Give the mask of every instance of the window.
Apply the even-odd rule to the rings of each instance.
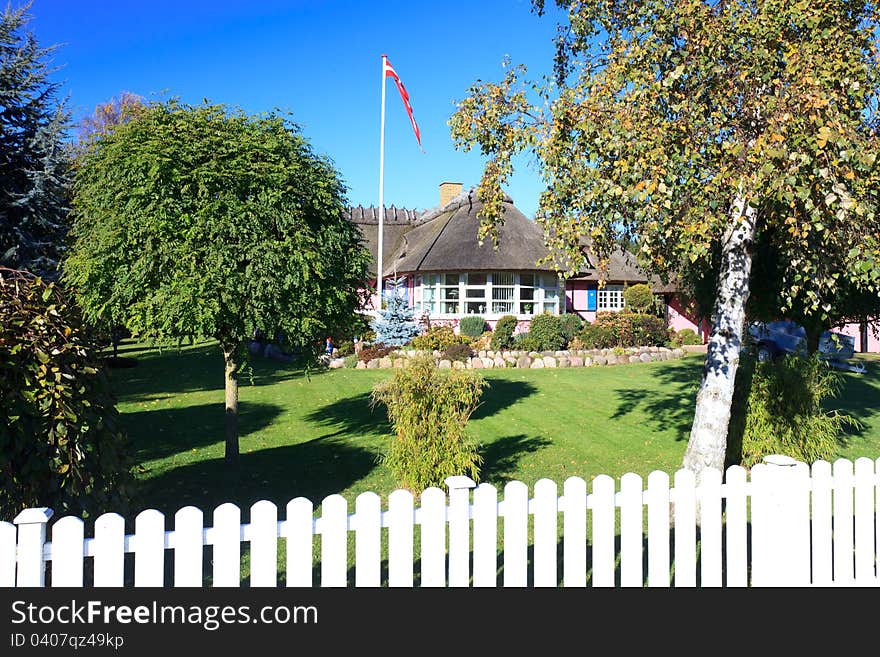
[[[417,289],[421,289],[421,298],[416,300],[415,308],[418,313],[426,312],[430,315],[437,315],[437,301],[438,297],[437,290],[437,285],[440,278],[436,275],[425,275],[416,281]]]
[[[440,296],[441,314],[445,314],[456,315],[460,313],[460,303],[459,274],[441,274]]]
[[[535,314],[536,303],[535,302],[535,276],[532,274],[520,274],[520,279],[519,300],[520,298],[519,309],[519,315],[531,315]]]
[[[623,290],[623,285],[607,285],[603,288],[599,289],[597,295],[598,299],[597,306],[597,311],[618,311],[622,309],[624,305]]]
[[[514,273],[496,272],[492,274],[492,313],[498,315],[510,314],[514,313],[515,283]]]
[[[557,315],[559,311],[559,285],[557,276],[547,275],[542,275],[540,283],[543,294],[543,312],[549,312]]]
[[[481,315],[486,313],[487,303],[487,282],[488,276],[484,273],[470,273],[465,275],[466,280],[465,295],[465,310],[466,314],[474,314]]]

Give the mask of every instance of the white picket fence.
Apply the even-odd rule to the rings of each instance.
[[[211,527],[205,527],[203,511],[191,506],[177,511],[171,531],[162,512],[147,509],[136,516],[134,534],[126,536],[124,517],[108,513],[95,520],[94,537],[86,539],[82,520],[67,516],[51,525],[51,542],[46,540],[50,509],[26,509],[12,523],[0,522],[0,586],[44,586],[48,569],[52,586],[139,587],[204,586],[203,572],[210,572],[212,586],[239,586],[244,575],[254,587],[278,586],[279,538],[285,538],[286,586],[439,587],[731,586],[878,585],[880,532],[880,460],[817,462],[810,467],[783,457],[770,457],[748,472],[739,467],[707,474],[698,487],[691,471],[676,471],[672,488],[666,472],[651,472],[645,489],[640,475],[624,474],[616,491],[613,477],[596,476],[588,493],[587,481],[573,476],[564,482],[561,497],[556,483],[544,478],[535,484],[532,499],[524,482],[507,483],[501,500],[497,489],[484,483],[470,491],[467,478],[450,478],[448,495],[436,487],[423,491],[418,509],[410,492],[393,491],[383,512],[379,495],[369,492],[357,496],[353,515],[342,495],[325,497],[318,518],[309,499],[297,498],[287,503],[283,521],[275,504],[263,500],[250,507],[250,522],[242,525],[241,510],[229,502],[214,509]],[[354,532],[354,577],[350,580],[349,533]],[[249,568],[242,572],[242,543],[249,543]],[[387,580],[383,580],[383,556],[387,561]],[[421,550],[416,555],[416,526]],[[212,546],[207,564],[205,546]]]

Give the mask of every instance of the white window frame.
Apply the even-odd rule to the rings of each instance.
[[[414,282],[419,290],[415,293],[416,307],[422,311],[426,309],[426,288],[433,289],[433,300],[429,309],[429,316],[439,319],[458,319],[469,314],[478,314],[485,318],[495,320],[504,315],[514,315],[521,320],[528,320],[542,313],[545,309],[558,315],[564,294],[559,279],[552,273],[542,272],[478,271],[460,272],[449,272],[425,273]],[[457,304],[459,312],[455,313],[444,312],[444,291],[457,288],[458,292]],[[474,291],[478,289],[483,290],[483,298],[470,298],[470,303],[481,303],[485,310],[481,313],[467,313],[468,290]],[[512,292],[512,297],[505,299],[494,299],[495,279],[503,280],[506,284],[497,287]],[[493,303],[509,303],[513,309],[508,312],[494,312]],[[475,274],[485,276],[485,284],[469,285],[469,276]],[[522,303],[533,303],[533,312],[529,314],[520,312]],[[522,299],[522,289],[532,289],[532,299]],[[523,276],[530,277],[533,285],[523,287],[522,280]],[[447,284],[447,277],[457,276],[457,284]],[[512,284],[506,283],[512,280]]]
[[[609,311],[614,312],[618,312],[624,308],[623,285],[611,285],[607,284],[597,290],[597,312]]]

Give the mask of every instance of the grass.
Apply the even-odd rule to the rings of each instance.
[[[245,507],[262,498],[283,505],[293,497],[305,496],[317,504],[327,495],[341,492],[352,506],[358,493],[371,490],[385,497],[396,487],[388,471],[376,461],[391,433],[384,410],[368,405],[371,385],[392,373],[387,370],[333,370],[307,375],[286,365],[255,357],[250,378],[242,377],[240,392],[241,472],[233,477],[224,466],[222,360],[217,346],[206,342],[186,348],[160,351],[133,344],[124,345],[119,355],[137,358],[136,368],[111,370],[124,426],[130,435],[142,486],[137,508],[156,508],[169,514],[190,503],[207,511],[229,500]],[[632,471],[645,476],[653,470],[676,471],[686,447],[703,356],[695,353],[676,361],[597,368],[483,371],[490,385],[468,427],[485,460],[481,479],[498,487],[515,478],[531,485],[546,476],[560,484],[569,476],[621,475]],[[857,417],[864,427],[845,436],[837,455],[848,458],[880,456],[880,358],[865,357],[869,370],[867,375],[844,374],[845,390],[832,405]]]

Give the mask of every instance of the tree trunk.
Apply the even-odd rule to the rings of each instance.
[[[723,471],[734,386],[741,351],[746,304],[749,296],[749,280],[752,261],[751,249],[756,229],[756,210],[748,205],[744,196],[738,195],[734,202],[731,214],[731,224],[724,237],[721,268],[719,273],[718,290],[713,313],[713,325],[707,348],[707,353],[701,384],[697,395],[695,414],[690,437],[683,461],[683,467],[692,470],[700,482],[702,473],[707,467]]]
[[[234,344],[222,346],[224,355],[225,369],[225,461],[228,466],[237,470],[239,462],[239,448],[237,423],[238,417],[238,386],[237,375],[239,367],[237,360],[237,346]]]

